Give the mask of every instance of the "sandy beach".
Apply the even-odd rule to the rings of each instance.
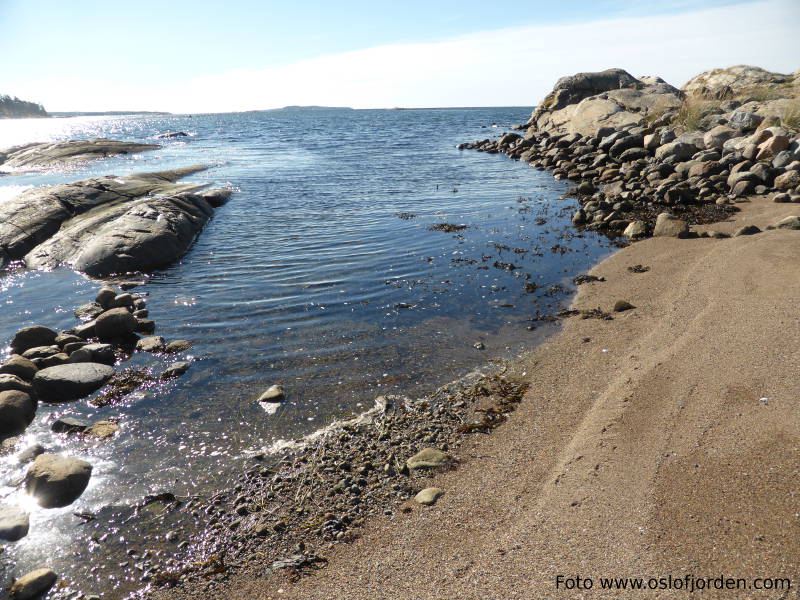
[[[328,553],[329,566],[293,582],[283,571],[263,579],[231,581],[225,598],[438,599],[681,597],[685,590],[608,591],[600,589],[600,578],[741,578],[752,589],[755,578],[793,578],[799,568],[797,530],[800,517],[794,483],[800,470],[796,370],[800,357],[797,341],[800,329],[795,303],[800,294],[800,235],[795,231],[775,230],[727,239],[651,238],[620,251],[591,271],[607,280],[582,286],[572,307],[610,309],[617,300],[627,300],[637,308],[614,315],[614,320],[568,318],[562,331],[536,350],[520,366],[532,385],[520,408],[491,436],[476,436],[461,449],[459,469],[432,477],[430,484],[446,491],[433,507],[412,506],[394,519],[372,519],[358,540]],[[747,223],[763,228],[798,209],[755,197],[729,222],[714,224],[713,230],[730,233]],[[710,589],[704,597],[747,598],[786,598],[788,592]],[[592,579],[592,589],[564,589],[577,577]],[[630,272],[633,264],[650,267],[645,273]]]

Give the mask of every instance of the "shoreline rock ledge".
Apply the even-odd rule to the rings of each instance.
[[[104,138],[96,138],[87,140],[72,140],[68,141],[24,144],[0,150],[0,170],[36,170],[49,168],[61,164],[70,164],[124,154],[128,154],[157,149],[162,146],[155,144],[147,144],[112,140]]]
[[[29,269],[51,269],[64,264],[91,276],[99,276],[148,271],[169,265],[183,255],[214,213],[214,209],[224,204],[231,193],[229,189],[221,188],[204,190],[206,183],[174,183],[179,179],[205,169],[202,165],[179,169],[122,176],[110,176],[57,185],[33,188],[0,205],[0,268],[12,261],[23,260]]]

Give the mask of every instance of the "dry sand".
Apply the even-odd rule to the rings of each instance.
[[[477,435],[462,448],[460,468],[431,478],[446,494],[434,505],[370,521],[359,540],[330,550],[328,567],[292,583],[284,572],[255,580],[233,580],[225,598],[492,600],[554,598],[689,598],[685,591],[608,592],[600,590],[600,577],[787,577],[800,587],[800,479],[800,231],[776,230],[729,239],[649,239],[618,252],[591,272],[608,280],[582,286],[573,307],[609,309],[621,298],[637,306],[609,321],[568,318],[562,331],[528,356],[524,367],[532,387],[510,420],[490,436]],[[783,216],[800,213],[800,207],[754,198],[733,221],[708,228],[731,232],[743,224],[769,225]],[[788,593],[744,591],[703,592],[703,598],[797,598],[795,589]],[[556,590],[558,575],[592,577],[594,586],[590,591]],[[639,263],[651,267],[647,273],[630,273],[626,267]]]

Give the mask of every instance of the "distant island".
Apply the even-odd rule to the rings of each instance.
[[[322,106],[312,105],[308,106],[290,105],[277,110],[297,111],[302,110],[347,110],[349,111],[354,109],[350,107],[340,107]]]
[[[7,95],[0,95],[0,118],[16,118],[39,117],[48,117],[50,116],[41,104],[23,100]]]
[[[57,117],[67,117],[90,116],[115,116],[138,115],[169,115],[173,113],[161,111],[112,111],[92,112],[79,111],[75,112],[54,112],[50,113],[50,116]]]

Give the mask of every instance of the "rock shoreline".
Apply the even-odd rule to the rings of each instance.
[[[93,138],[95,139],[40,143],[30,143],[7,148],[0,150],[0,171],[19,172],[29,170],[39,170],[51,168],[61,165],[67,165],[120,155],[129,154],[158,149],[161,145],[119,141],[103,138]]]
[[[560,79],[551,93],[536,108],[527,124],[516,127],[525,134],[507,133],[497,139],[460,144],[459,148],[504,154],[579,184],[572,191],[582,205],[572,218],[575,226],[635,240],[654,235],[689,236],[689,226],[724,220],[739,209],[735,204],[750,194],[772,194],[775,202],[800,202],[800,121],[789,109],[795,105],[800,112],[800,77],[772,74],[757,68],[734,68],[697,76],[681,91],[656,78],[635,78],[620,68],[597,73],[582,73]],[[746,76],[762,85],[758,93],[785,96],[763,101],[753,99],[752,87],[731,88],[731,82]],[[657,226],[659,221],[679,220],[675,227]]]

